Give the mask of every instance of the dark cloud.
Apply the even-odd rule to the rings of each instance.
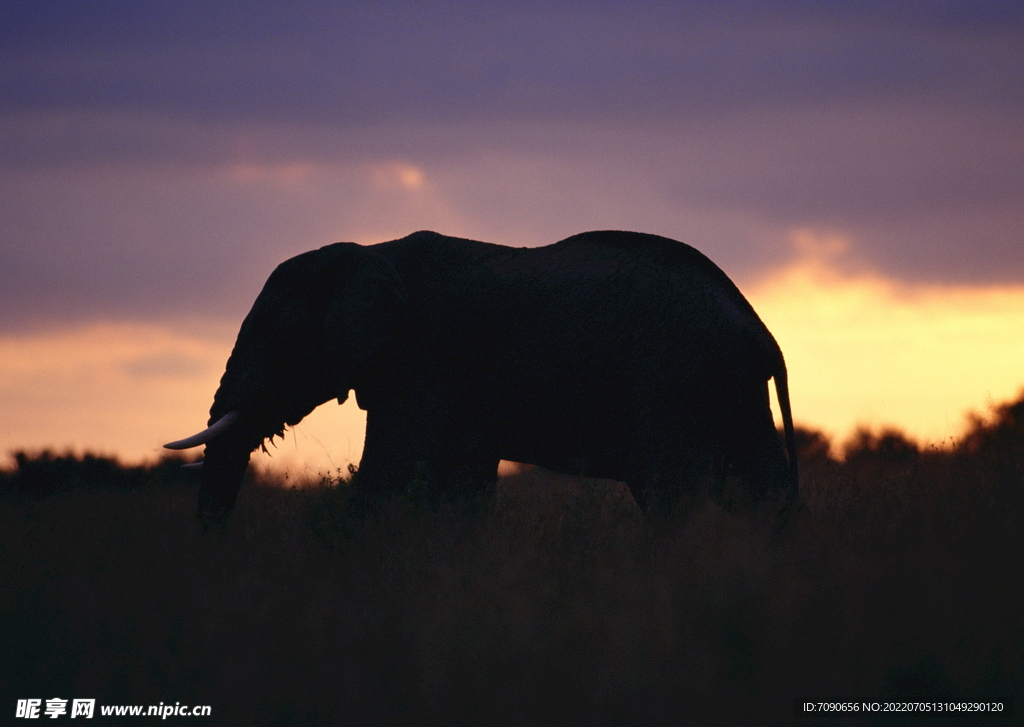
[[[397,119],[446,120],[461,118],[612,120],[655,118],[663,120],[782,103],[824,104],[854,98],[913,97],[948,105],[950,92],[971,103],[1020,109],[1015,74],[1024,56],[1019,40],[1022,13],[1010,7],[956,3],[897,4],[739,3],[692,4],[530,3],[501,8],[478,4],[256,3],[239,6],[221,3],[97,3],[12,5],[1,16],[2,91],[8,111],[121,109],[166,114],[179,118],[356,123]]]
[[[1024,11],[1019,3],[894,2],[518,3],[290,3],[96,2],[84,3],[7,2],[0,6],[0,306],[7,327],[79,317],[244,311],[270,267],[290,254],[331,241],[428,227],[531,245],[600,226],[629,226],[689,240],[741,275],[786,259],[786,230],[812,226],[849,235],[859,256],[890,275],[952,281],[1024,281],[1024,178],[1019,119],[1024,117]],[[372,169],[394,161],[417,165],[430,184],[416,196],[378,187]],[[302,184],[275,183],[276,168],[287,182],[289,165],[315,168]],[[258,171],[232,176],[236,165]]]
[[[142,380],[157,378],[184,378],[193,377],[197,374],[204,373],[208,370],[208,361],[195,356],[187,356],[172,352],[136,358],[123,364],[121,368],[130,378]]]

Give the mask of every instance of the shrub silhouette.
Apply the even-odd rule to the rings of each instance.
[[[832,460],[831,453],[832,444],[828,436],[822,431],[799,426],[794,429],[797,452],[797,459],[802,466],[808,463],[818,463]],[[780,431],[780,438],[784,435]]]
[[[169,456],[152,465],[124,467],[116,458],[99,456],[89,453],[78,455],[70,453],[57,455],[47,449],[35,454],[19,451],[14,452],[15,468],[9,471],[0,470],[0,493],[18,494],[35,497],[44,497],[55,493],[83,490],[135,489],[150,486],[192,482],[196,480],[195,474],[180,467],[188,462],[181,457]]]
[[[470,520],[455,511],[397,501],[373,518],[354,520],[346,511],[346,478],[327,476],[318,488],[246,487],[226,533],[204,538],[194,523],[195,493],[174,460],[112,474],[113,459],[23,454],[3,480],[5,493],[52,492],[52,497],[0,496],[0,654],[0,683],[5,693],[28,697],[92,697],[105,704],[210,703],[217,724],[792,724],[793,700],[948,701],[1014,699],[1024,705],[1024,649],[1020,621],[1024,575],[1023,397],[972,421],[969,433],[955,445],[924,448],[896,431],[858,432],[837,451],[821,431],[800,429],[801,493],[808,507],[780,534],[705,502],[674,529],[649,534],[623,486],[529,471],[503,480],[488,511]],[[799,725],[846,723],[801,717]],[[993,723],[972,714],[962,723]]]
[[[976,451],[981,446],[987,444],[993,446],[1004,446],[1017,449],[1024,443],[1024,392],[1016,401],[997,405],[994,409],[994,414],[991,421],[987,422],[981,417],[974,414],[971,418],[973,423],[971,429],[965,437],[962,446],[970,451]]]
[[[843,450],[844,460],[849,463],[856,463],[864,461],[880,461],[892,464],[905,464],[916,461],[920,455],[920,451],[916,443],[894,428],[884,428],[877,434],[860,427],[844,445]]]

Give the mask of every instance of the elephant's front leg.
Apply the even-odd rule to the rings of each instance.
[[[461,454],[447,459],[435,460],[433,464],[434,473],[433,486],[441,499],[472,509],[479,507],[492,493],[497,480],[498,465],[500,461],[498,457],[485,454],[470,455]]]
[[[427,443],[422,441],[421,427],[417,426],[406,417],[384,411],[370,410],[367,414],[367,424],[362,457],[353,482],[355,496],[361,500],[371,501],[389,497],[404,491],[418,478],[423,478],[423,469],[427,456],[426,449]]]
[[[353,496],[359,501],[370,503],[418,489],[425,485],[433,500],[481,500],[496,482],[499,457],[488,448],[483,446],[478,427],[457,427],[452,424],[453,417],[440,410],[426,416],[427,407],[394,408],[368,412],[366,437],[363,455],[355,480]]]

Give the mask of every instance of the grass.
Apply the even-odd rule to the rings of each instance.
[[[245,488],[226,534],[201,536],[194,520],[196,485],[162,474],[148,484],[129,478],[107,488],[80,476],[76,488],[49,479],[45,492],[33,491],[24,472],[47,457],[25,457],[18,470],[0,478],[0,646],[0,690],[9,716],[18,698],[96,698],[99,704],[210,704],[209,724],[623,725],[642,724],[915,724],[911,715],[872,722],[861,717],[793,718],[793,700],[874,701],[1009,699],[1024,709],[1024,533],[1024,400],[1000,408],[955,447],[923,450],[897,433],[859,433],[836,460],[819,433],[801,431],[802,491],[807,507],[781,535],[709,502],[667,531],[650,535],[626,490],[615,482],[578,480],[533,470],[503,479],[487,512],[477,517],[400,501],[374,520],[354,522],[342,516],[347,487],[339,481],[292,491],[258,483]],[[950,724],[989,723],[958,713]],[[72,460],[63,460],[63,483],[74,477]]]

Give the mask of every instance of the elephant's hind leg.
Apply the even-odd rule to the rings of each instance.
[[[713,486],[714,471],[709,453],[697,448],[688,447],[679,449],[674,454],[662,456],[651,465],[644,467],[638,475],[631,478],[626,482],[644,516],[658,520],[682,519],[705,499]]]

